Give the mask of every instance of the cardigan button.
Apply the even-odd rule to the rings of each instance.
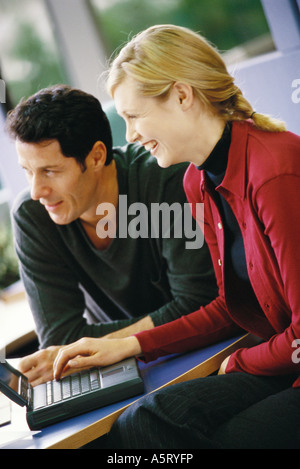
[[[222,223],[220,222],[219,221],[217,225],[220,230],[222,230],[223,226],[222,228]]]
[[[249,262],[249,266],[250,270],[253,270],[253,266],[254,267],[252,262]]]
[[[218,259],[218,265],[221,266],[222,264],[222,263],[221,259]]]

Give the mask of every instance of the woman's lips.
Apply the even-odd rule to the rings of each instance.
[[[152,155],[155,153],[158,146],[158,142],[157,142],[153,140],[154,141],[150,141],[144,144],[143,145],[148,152],[149,150]]]
[[[157,143],[151,148],[150,152],[153,156],[155,154],[158,147],[158,143]]]

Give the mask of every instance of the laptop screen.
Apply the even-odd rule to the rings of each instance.
[[[27,402],[27,387],[28,385],[27,378],[23,376],[20,372],[12,367],[6,362],[4,363],[0,363],[0,390],[10,398],[14,401],[21,405],[25,405]]]
[[[0,381],[4,384],[5,384],[13,390],[13,391],[18,392],[18,386],[19,376],[14,373],[9,369],[2,363],[0,365]]]

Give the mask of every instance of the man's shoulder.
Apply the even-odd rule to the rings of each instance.
[[[167,168],[161,168],[158,164],[156,158],[151,155],[152,154],[139,144],[129,144],[123,147],[118,147],[114,148],[115,158],[118,159],[119,164],[123,169],[128,171],[128,174],[134,174],[140,178],[144,182],[156,180],[165,183],[169,180],[177,180],[182,181],[185,172],[188,166],[188,163],[182,163],[171,166]]]
[[[28,205],[30,205],[31,200],[30,192],[29,188],[25,188],[27,189],[23,189],[16,197],[13,203],[12,208],[12,213],[14,214],[20,211],[24,207]]]
[[[12,206],[11,213],[14,220],[18,219],[19,221],[28,219],[32,221],[37,218],[40,222],[45,222],[50,219],[47,213],[42,205],[37,201],[32,200],[29,188],[26,188],[19,193],[15,199]]]

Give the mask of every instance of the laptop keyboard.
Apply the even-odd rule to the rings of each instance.
[[[34,400],[33,405],[35,409],[47,406],[88,392],[101,388],[101,379],[100,371],[96,369],[88,370],[65,377],[58,381],[53,380],[39,386],[45,388],[43,393],[41,388],[36,392],[34,392]]]

